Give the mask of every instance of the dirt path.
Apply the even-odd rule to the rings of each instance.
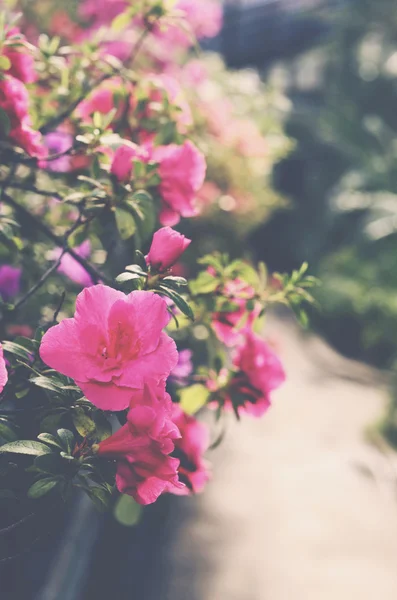
[[[315,338],[303,340],[292,325],[273,321],[266,332],[279,346],[288,374],[288,383],[275,395],[273,408],[262,421],[245,419],[243,424],[234,426],[223,446],[214,455],[214,480],[201,497],[193,499],[178,498],[168,527],[170,544],[161,562],[159,600],[352,600],[394,600],[397,596],[397,503],[395,482],[396,466],[364,441],[363,432],[381,413],[387,395],[370,370],[341,358]]]

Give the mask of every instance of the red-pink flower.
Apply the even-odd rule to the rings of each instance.
[[[28,46],[25,37],[20,32],[18,28],[14,27],[7,31],[6,38],[2,48],[2,55],[6,57],[10,62],[10,68],[6,71],[8,76],[10,75],[18,79],[24,83],[31,83],[36,80],[36,74],[34,66],[34,61],[31,50]]]
[[[278,357],[263,339],[252,332],[247,332],[245,338],[245,343],[239,347],[234,358],[233,362],[238,371],[226,388],[227,398],[225,405],[230,407],[232,402],[238,412],[258,417],[263,415],[270,406],[271,392],[279,387],[285,380],[286,376],[282,365]]]
[[[261,305],[253,300],[255,295],[255,290],[243,280],[237,278],[226,283],[223,290],[223,296],[235,307],[232,311],[227,304],[227,310],[213,313],[212,318],[213,320],[212,325],[218,338],[226,345],[231,346],[235,344],[240,340],[242,333],[251,329],[254,322],[261,310]],[[252,308],[249,307],[249,303],[253,304]]]
[[[0,108],[6,112],[10,122],[10,131],[7,138],[25,150],[29,155],[42,158],[48,153],[43,145],[41,134],[33,129],[30,116],[28,112],[29,104],[29,99],[27,91],[23,83],[14,77],[5,75],[0,81]]]
[[[146,258],[147,263],[155,270],[162,272],[172,267],[188,247],[191,242],[191,240],[169,227],[164,227],[154,233],[152,243],[148,254]]]
[[[116,119],[123,113],[125,107],[126,97],[128,90],[119,78],[112,78],[96,88],[88,97],[88,98],[80,103],[76,109],[77,115],[85,122],[89,122],[93,114],[96,112],[106,115],[111,112],[114,108],[117,108]]]
[[[8,380],[8,374],[4,357],[2,345],[0,343],[0,393],[2,392]]]
[[[164,225],[172,226],[178,223],[181,217],[190,217],[198,214],[194,203],[198,192],[203,184],[205,178],[206,166],[204,155],[188,140],[182,145],[171,144],[167,146],[161,146],[153,149],[153,160],[159,163],[159,174],[161,181],[159,188],[162,201],[162,207],[160,213],[160,222]]]
[[[134,165],[134,161],[148,162],[149,158],[150,158],[148,150],[144,147],[138,146],[132,143],[120,145],[115,152],[111,166],[111,172],[119,181],[124,183],[129,181],[133,177]]]
[[[74,380],[91,402],[103,410],[123,410],[129,406],[134,391],[141,390],[149,379],[157,383],[164,381],[177,363],[178,355],[174,341],[162,330],[168,323],[170,318],[165,300],[150,291],[134,291],[128,295],[104,285],[96,285],[85,289],[77,296],[75,318],[64,319],[60,324],[53,327],[44,335],[40,349],[41,358],[46,364]]]
[[[113,435],[99,444],[98,451],[99,456],[114,458],[117,462],[116,484],[119,491],[132,496],[139,503],[145,505],[155,502],[161,493],[168,492],[182,491],[185,486],[179,481],[178,474],[179,459],[169,456],[174,450],[175,441],[180,437],[179,430],[172,420],[172,404],[169,397],[165,392],[163,386],[146,385],[140,399],[134,403],[128,414],[127,423]]]
[[[72,281],[84,287],[93,285],[93,281],[91,277],[84,267],[69,254],[65,253],[61,258],[61,262],[57,270],[61,273],[66,276]],[[91,251],[91,245],[89,240],[85,240],[81,245],[73,249],[81,258],[88,258]],[[53,257],[56,261],[61,255],[62,251],[60,248],[54,250]]]
[[[178,471],[179,475],[179,480],[187,486],[183,488],[174,488],[171,492],[178,495],[187,495],[190,493],[197,493],[201,491],[210,477],[208,463],[203,459],[203,455],[208,448],[209,444],[209,431],[207,427],[204,423],[200,423],[197,419],[184,413],[178,405],[174,403],[173,408],[172,419],[180,431],[181,437],[175,441],[175,449],[172,455],[180,460]]]

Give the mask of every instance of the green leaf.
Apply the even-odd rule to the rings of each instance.
[[[9,453],[29,455],[35,456],[39,456],[53,452],[48,446],[42,443],[36,441],[26,440],[19,440],[12,442],[8,443],[0,447],[0,453]]]
[[[75,438],[73,434],[70,430],[66,429],[58,429],[57,434],[61,442],[62,446],[63,449],[70,455],[73,449],[75,442]]]
[[[133,264],[131,265],[127,265],[125,268],[126,271],[130,271],[130,272],[138,274],[138,275],[146,277],[147,275],[147,271],[145,271],[139,266],[141,265]]]
[[[11,67],[11,62],[9,58],[4,55],[0,55],[0,70],[8,71]]]
[[[161,280],[161,285],[167,287],[176,292],[180,292],[181,291],[181,287],[183,287],[187,286],[187,282],[184,278],[180,277],[166,277]]]
[[[180,311],[193,321],[195,317],[192,309],[188,303],[176,292],[172,290],[168,289],[160,284],[159,287],[159,291],[170,298],[175,304]]]
[[[34,467],[38,470],[47,474],[55,475],[59,475],[62,471],[62,460],[59,454],[52,453],[36,457],[34,461]]]
[[[85,414],[84,410],[80,408],[76,408],[73,412],[72,416],[74,425],[79,434],[83,437],[88,437],[95,433],[96,427],[95,422],[89,417]]]
[[[146,272],[147,270],[147,265],[145,257],[141,251],[140,250],[136,250],[135,252],[135,256],[138,266],[140,266],[143,272]]]
[[[179,394],[180,396],[180,406],[183,411],[189,415],[193,415],[201,409],[206,404],[208,400],[210,395],[210,391],[204,386],[199,384],[194,385],[189,387],[181,390]]]
[[[218,278],[203,270],[195,280],[190,282],[189,286],[191,291],[193,295],[204,294],[209,294],[214,292],[218,287],[220,283]]]
[[[115,217],[118,231],[119,231],[122,240],[126,240],[133,236],[136,230],[136,225],[135,220],[132,214],[123,208],[117,207],[115,210]]]
[[[142,278],[140,277],[142,276],[136,273],[130,273],[124,272],[116,277],[116,281],[120,283],[124,283],[135,280]]]
[[[42,433],[37,436],[39,440],[46,443],[59,449],[63,449],[63,447],[58,438],[53,435],[49,433]]]
[[[100,487],[92,487],[86,490],[90,498],[95,505],[99,510],[104,511],[108,509],[111,496],[109,492],[107,492],[104,488]]]
[[[25,361],[29,361],[31,357],[31,352],[21,345],[14,342],[6,341],[2,341],[3,350],[12,354]]]
[[[0,420],[0,440],[2,443],[11,442],[17,440],[17,435],[10,425],[5,420],[1,419]]]
[[[36,482],[29,488],[28,493],[28,497],[32,499],[37,499],[49,493],[52,489],[58,485],[59,481],[53,478],[43,478]]]
[[[121,495],[118,499],[115,505],[114,510],[114,517],[121,525],[129,527],[135,526],[139,522],[142,512],[142,506],[137,503],[131,496],[125,495]]]
[[[102,440],[109,438],[112,433],[112,429],[111,425],[105,415],[101,411],[96,411],[93,417],[95,421],[96,427],[96,436],[99,441],[104,441]]]
[[[121,31],[128,27],[131,23],[132,18],[130,12],[127,10],[117,15],[112,21],[110,27],[111,31],[116,32],[116,33]]]
[[[63,394],[64,392],[63,386],[57,383],[49,377],[42,376],[38,376],[30,379],[29,381],[35,385],[41,388],[48,390],[53,391],[59,394]]]

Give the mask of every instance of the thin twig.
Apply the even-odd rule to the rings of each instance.
[[[102,280],[112,286],[112,280],[96,269],[92,264],[82,257],[74,250],[67,245],[65,247],[64,239],[58,236],[43,223],[43,222],[33,215],[25,208],[4,192],[4,186],[2,192],[0,195],[0,199],[13,208],[29,221],[36,229],[40,231],[58,247],[64,248],[65,252],[71,256],[83,267],[96,283]]]
[[[61,263],[62,259],[66,252],[66,250],[63,250],[60,256],[56,262],[51,265],[43,274],[39,279],[18,302],[16,302],[14,306],[14,310],[16,310],[28,300],[37,290],[41,288],[49,277],[57,270]]]
[[[38,188],[32,184],[21,183],[15,182],[11,182],[6,186],[10,188],[21,190],[34,193],[46,197],[50,197],[62,201],[63,197],[59,194],[55,192],[47,190],[43,190]]]
[[[120,72],[120,68],[113,66],[110,72],[102,75],[98,80],[91,85],[86,84],[86,88],[74,102],[61,113],[51,119],[38,130],[44,135],[54,130],[73,113],[76,108],[84,101],[93,90],[109,79],[116,75]],[[151,24],[146,26],[145,30],[141,34],[129,59],[130,66],[132,66],[138,55],[147,36],[152,30],[157,20]]]

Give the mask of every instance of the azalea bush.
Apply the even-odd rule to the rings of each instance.
[[[261,336],[266,308],[274,302],[290,304],[304,320],[301,302],[311,301],[310,290],[316,280],[306,275],[306,265],[289,275],[268,275],[264,264],[254,265],[244,255],[231,258],[224,251],[205,252],[199,236],[187,237],[195,222],[230,207],[238,185],[242,207],[245,181],[226,171],[229,156],[257,190],[261,179],[270,201],[251,194],[251,214],[273,206],[269,175],[273,162],[289,147],[275,114],[267,117],[267,134],[254,122],[235,122],[232,97],[225,124],[210,113],[211,103],[203,100],[205,86],[211,88],[211,70],[205,70],[190,53],[196,37],[215,35],[221,24],[220,6],[212,1],[118,0],[103,2],[87,0],[77,4],[45,3],[45,14],[40,13],[41,2],[15,3],[0,16],[0,222],[1,256],[0,276],[2,343],[0,366],[0,518],[19,521],[47,506],[67,501],[76,489],[84,491],[99,508],[119,510],[154,503],[162,493],[188,495],[202,491],[211,474],[205,451],[221,442],[228,418],[261,417],[271,404],[271,394],[286,379],[283,367],[271,346]],[[201,94],[184,90],[188,62],[200,81]],[[205,409],[213,416],[205,423],[198,418]]]

